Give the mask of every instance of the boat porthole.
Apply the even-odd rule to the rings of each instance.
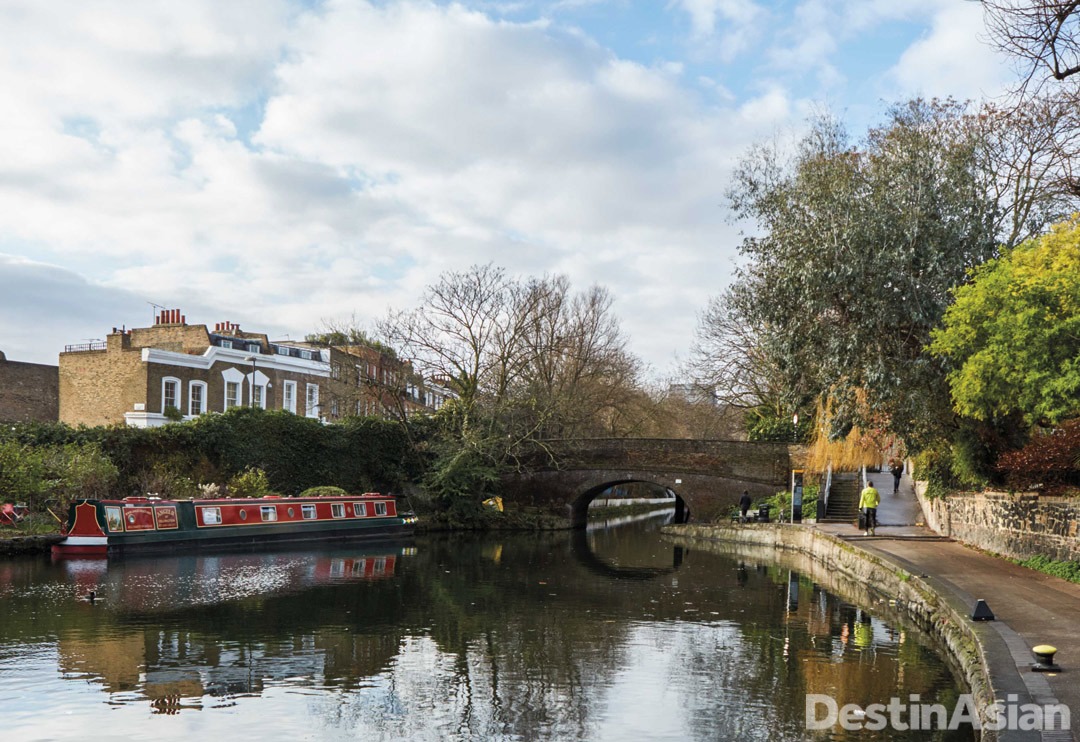
[[[294,510],[292,507],[288,508],[288,515],[290,518],[294,517]]]
[[[241,509],[239,512],[239,516],[241,520],[246,520],[247,516],[247,512],[245,510]]]

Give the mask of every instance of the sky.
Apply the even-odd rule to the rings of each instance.
[[[492,262],[516,276],[566,274],[578,290],[597,283],[608,287],[631,347],[658,376],[670,374],[691,345],[697,313],[732,280],[741,236],[755,225],[733,221],[726,195],[732,169],[753,143],[795,136],[811,114],[829,108],[857,133],[881,119],[888,104],[916,95],[972,99],[1000,94],[1013,72],[985,43],[980,5],[968,0],[506,0],[467,0],[455,3],[402,0],[142,0],[6,0],[0,8],[0,349],[9,359],[54,364],[64,345],[103,339],[112,327],[150,325],[156,305],[181,309],[190,324],[232,321],[276,339],[293,338],[349,318],[369,327],[390,309],[411,308],[441,272]]]

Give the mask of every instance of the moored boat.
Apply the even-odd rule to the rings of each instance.
[[[66,539],[52,548],[57,555],[104,554],[120,551],[160,549],[167,550],[278,542],[307,542],[362,538],[387,538],[410,534],[416,518],[410,513],[402,511],[398,496],[367,493],[358,496],[227,498],[199,500],[167,500],[151,497],[133,497],[120,500],[80,500],[71,505],[65,531]]]

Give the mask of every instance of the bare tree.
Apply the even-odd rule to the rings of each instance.
[[[765,406],[780,407],[782,398],[781,376],[773,355],[769,352],[767,330],[744,306],[747,296],[745,291],[735,287],[711,299],[706,309],[700,316],[687,370],[687,374],[697,386],[711,390],[718,405],[748,410]]]
[[[997,206],[997,221],[995,231],[1003,245],[1010,247],[1040,234],[1047,225],[1063,219],[1076,209],[1080,188],[1074,164],[1080,161],[1080,111],[1071,99],[1040,94],[1022,103],[1005,101],[997,104],[985,103],[977,113],[967,117],[990,191]]]
[[[380,326],[381,335],[408,356],[422,375],[449,378],[460,397],[459,406],[464,429],[472,425],[478,411],[492,430],[475,432],[492,440],[494,427],[510,451],[524,441],[605,433],[622,427],[637,387],[641,364],[626,348],[626,340],[612,311],[612,298],[607,290],[599,286],[574,294],[565,275],[519,280],[508,278],[502,269],[489,265],[444,274],[426,291],[418,308],[393,313]]]
[[[473,409],[484,390],[504,386],[514,347],[512,284],[502,269],[490,264],[442,274],[436,283],[428,287],[416,309],[393,312],[379,324],[380,334],[412,360],[422,376],[448,380],[459,398],[467,428]]]
[[[1017,58],[1021,66],[1022,86],[1026,88],[1033,85],[1037,88],[1049,79],[1061,81],[1080,73],[1080,0],[982,0],[987,26],[991,39],[1000,49]]]
[[[986,118],[998,132],[1003,175],[1010,176],[1006,187],[1029,188],[1027,201],[1022,197],[1012,199],[1019,207],[1011,213],[1013,233],[1022,232],[1030,216],[1026,207],[1033,206],[1035,215],[1047,200],[1063,195],[1080,198],[1080,178],[1074,173],[1080,152],[1080,0],[982,0],[990,41],[1017,61],[1020,80],[1011,97],[999,105],[985,107]]]

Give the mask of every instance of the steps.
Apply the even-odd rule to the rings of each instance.
[[[860,482],[857,475],[834,475],[830,490],[827,510],[824,518],[818,522],[825,523],[855,523],[858,518],[858,506],[861,490]]]

